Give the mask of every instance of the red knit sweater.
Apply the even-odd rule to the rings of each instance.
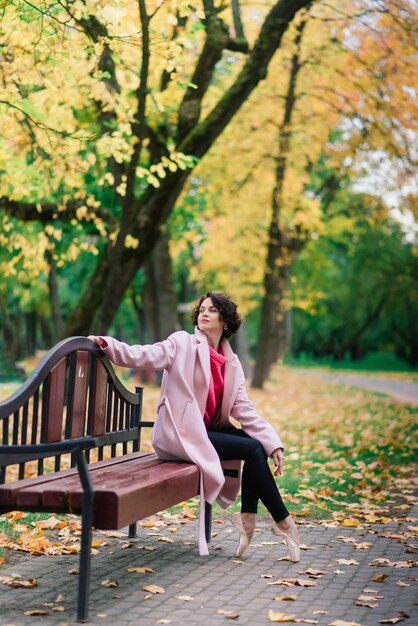
[[[209,428],[210,424],[221,407],[224,385],[224,368],[225,358],[222,354],[217,352],[209,345],[210,359],[210,367],[211,373],[208,396],[204,416],[204,422],[207,428]]]

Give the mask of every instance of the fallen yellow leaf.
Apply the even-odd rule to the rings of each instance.
[[[152,594],[160,594],[165,593],[165,589],[157,585],[150,585],[142,587],[142,590],[147,591]]]
[[[278,623],[287,622],[294,622],[295,620],[295,616],[293,615],[287,615],[283,612],[276,612],[272,610],[269,610],[268,615],[268,619],[272,622]]]
[[[32,610],[24,611],[24,615],[29,616],[40,616],[49,615],[50,613],[50,611],[42,609],[34,609],[36,610]]]
[[[15,512],[7,513],[6,516],[10,521],[17,521],[20,519],[27,517],[27,513],[21,512],[17,511],[19,512]]]
[[[356,601],[353,603],[357,606],[360,606],[370,608],[376,608],[378,607],[378,603],[375,603],[367,601]]]
[[[371,579],[375,582],[377,582],[381,583],[385,581],[389,576],[388,574],[379,574],[375,576]]]
[[[218,609],[220,610],[217,610],[217,613],[225,616],[225,618],[230,619],[238,619],[240,615],[231,611],[226,611],[222,609]]]
[[[40,528],[41,529],[57,529],[55,528],[61,529],[67,526],[67,522],[60,520],[54,516],[50,516],[47,520],[42,520],[36,523],[36,527]]]
[[[128,567],[127,570],[130,573],[155,573],[155,571],[153,568],[147,567]]]
[[[101,585],[107,588],[116,588],[118,587],[118,583],[116,580],[112,579],[106,579],[101,582]]]
[[[9,577],[0,577],[0,583],[10,586],[15,587],[30,588],[34,587],[38,585],[37,579],[24,579]]]
[[[302,579],[297,579],[293,578],[291,579],[279,579],[275,581],[267,583],[269,585],[280,585],[285,587],[298,586],[307,587],[311,586],[315,586],[318,584],[312,580]]]

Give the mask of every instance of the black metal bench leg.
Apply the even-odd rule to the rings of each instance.
[[[82,508],[82,526],[79,576],[77,610],[77,622],[84,622],[88,621],[91,560],[92,524],[93,501],[94,491],[89,476],[86,462],[83,454],[77,450],[77,463],[81,481],[84,490]]]
[[[137,524],[136,522],[134,523],[129,525],[129,530],[128,537],[131,538],[136,538],[137,536]]]
[[[211,542],[211,537],[212,515],[212,505],[205,501],[205,534],[207,543]]]
[[[90,511],[90,515],[83,514],[82,525],[81,547],[79,573],[78,599],[77,604],[77,622],[86,622],[88,618],[89,604],[90,570],[91,572],[91,541],[92,537],[91,518],[91,508]]]

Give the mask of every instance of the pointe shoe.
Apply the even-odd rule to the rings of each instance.
[[[300,542],[297,531],[296,526],[292,518],[291,517],[290,525],[288,530],[283,530],[276,525],[271,528],[273,534],[281,537],[284,541],[287,547],[289,552],[290,558],[293,562],[300,562]]]
[[[239,532],[239,541],[235,556],[240,557],[242,556],[249,545],[251,541],[255,528],[256,514],[246,514],[252,516],[255,518],[243,519],[243,518],[241,513],[236,512],[231,515],[231,522]]]

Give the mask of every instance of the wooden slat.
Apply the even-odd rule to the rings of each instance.
[[[74,386],[73,395],[71,433],[71,438],[76,438],[84,436],[86,410],[88,374],[89,354],[87,351],[78,351],[76,357]]]
[[[28,494],[40,488],[44,490],[47,485],[59,480],[66,481],[69,477],[76,476],[76,480],[79,484],[78,472],[76,468],[63,470],[58,474],[50,473],[35,477],[30,477],[22,480],[16,481],[0,486],[0,509],[4,506],[10,507],[14,506],[19,498],[20,504],[24,506],[33,506],[38,500],[31,496],[26,497],[21,494]],[[114,459],[102,461],[90,466],[90,470],[101,471],[105,468],[110,468],[115,465],[126,462],[126,458],[119,457]],[[128,456],[130,460],[134,460],[136,464],[146,463],[157,460],[155,453],[139,452]]]
[[[104,529],[117,529],[191,498],[199,494],[199,468],[193,464],[169,462],[156,460],[140,464],[128,460],[123,464],[116,465],[90,474],[95,488],[94,505],[94,527]],[[57,506],[59,511],[67,503],[71,511],[80,513],[82,501],[82,488],[74,476],[71,485],[67,482],[63,489],[52,482],[42,494],[42,503],[47,510]]]
[[[105,431],[106,409],[107,388],[108,376],[106,370],[101,362],[97,359],[94,384],[93,417],[92,415],[92,435],[102,435]]]
[[[160,461],[153,455],[137,453],[119,459],[98,463],[90,468],[90,474],[95,489],[94,508],[94,527],[104,529],[117,529],[195,496],[199,494],[199,468],[193,464]],[[26,479],[13,484],[0,487],[0,508],[13,507],[17,510],[38,510],[81,513],[82,489],[76,470],[72,469],[53,475],[44,476],[37,479]]]
[[[63,358],[55,367],[48,376],[48,394],[46,420],[46,443],[60,441],[62,437],[63,411],[64,407],[65,376],[66,370],[66,358]]]
[[[131,476],[131,484],[115,481],[114,488],[100,488],[95,496],[94,527],[100,529],[120,529],[132,523],[187,500],[199,494],[199,468],[192,464],[178,464],[166,462],[159,462],[159,467],[153,467],[147,480],[136,483],[136,476]],[[169,469],[165,466],[169,463],[173,467]]]

